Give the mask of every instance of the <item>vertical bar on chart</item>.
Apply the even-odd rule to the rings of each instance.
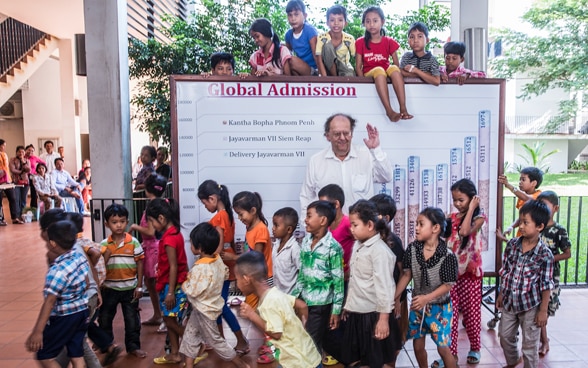
[[[469,136],[464,138],[464,177],[470,180],[475,184],[477,180],[477,163],[478,159],[477,154],[477,138],[474,136]]]
[[[420,199],[419,198],[420,190],[419,186],[420,182],[420,156],[409,156],[408,161],[408,196],[407,200],[408,204],[408,244],[410,244],[415,238],[416,223],[419,212]]]
[[[393,197],[396,203],[397,211],[393,221],[393,231],[402,241],[406,248],[406,223],[405,225],[406,218],[406,170],[402,168],[397,167],[394,169],[393,182]]]
[[[435,206],[434,194],[435,176],[435,171],[431,169],[422,170],[421,187],[422,192],[421,203],[421,208],[432,207],[430,206]]]
[[[448,164],[437,164],[436,169],[436,207],[441,208],[447,215],[449,212],[449,196],[448,173]]]
[[[489,215],[490,197],[490,174],[491,170],[490,166],[491,132],[491,113],[487,110],[479,111],[478,120],[478,138],[479,142],[478,157],[479,172],[478,177],[478,193],[480,197],[480,210],[488,216]],[[482,250],[484,251],[488,250],[489,231],[488,226],[482,226],[482,238],[484,241]]]
[[[457,181],[463,178],[463,165],[462,148],[452,148],[450,151],[450,185],[453,185]]]

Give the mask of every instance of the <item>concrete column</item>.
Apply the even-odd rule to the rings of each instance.
[[[488,0],[452,0],[451,5],[451,9],[452,15],[451,19],[452,23],[451,28],[451,37],[452,41],[459,41],[464,42],[464,33],[466,29],[473,28],[484,28],[486,36],[485,39],[488,40],[488,27],[489,7]],[[482,53],[487,56],[487,45],[478,44],[476,47],[483,48],[483,50],[476,50]],[[466,68],[468,63],[466,59]]]
[[[92,168],[93,198],[132,198],[131,179],[129,89],[127,27],[127,2],[123,0],[84,0],[84,11],[86,43],[88,114]]]

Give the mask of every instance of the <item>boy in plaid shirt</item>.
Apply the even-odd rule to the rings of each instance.
[[[548,317],[548,307],[551,291],[554,286],[552,277],[554,265],[554,257],[548,247],[541,241],[540,236],[542,231],[550,220],[550,211],[545,203],[535,200],[530,200],[521,207],[519,213],[521,237],[510,239],[505,249],[503,256],[502,267],[499,272],[500,278],[500,292],[497,298],[496,306],[503,309],[499,327],[500,342],[505,356],[508,368],[514,368],[521,360],[517,346],[517,332],[520,326],[522,330],[522,350],[525,368],[537,367],[539,358],[538,351],[538,345],[542,326],[546,325]]]
[[[77,231],[74,224],[69,221],[58,221],[47,228],[47,250],[57,256],[51,264],[47,273],[43,292],[45,298],[36,323],[32,332],[27,339],[26,344],[28,350],[35,353],[42,366],[52,366],[57,365],[55,359],[64,347],[67,347],[67,351],[74,368],[85,367],[84,358],[83,341],[87,330],[89,314],[87,304],[86,288],[88,284],[89,265],[84,255],[72,250],[76,240]]]
[[[482,71],[474,71],[467,69],[461,65],[464,61],[464,57],[466,49],[465,43],[460,42],[447,42],[444,46],[444,50],[445,66],[440,66],[441,82],[443,83],[447,83],[449,78],[456,78],[458,84],[462,86],[466,79],[473,78],[486,78],[486,74]]]

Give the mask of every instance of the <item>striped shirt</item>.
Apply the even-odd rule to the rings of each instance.
[[[112,253],[106,265],[106,278],[103,285],[108,288],[120,291],[130,290],[136,288],[137,284],[137,262],[142,262],[144,256],[144,252],[138,240],[125,232],[125,240],[118,245],[113,241],[111,236],[101,242],[101,250],[103,254],[108,249]]]
[[[63,316],[73,314],[87,309],[88,298],[86,294],[87,280],[89,273],[89,265],[84,255],[74,250],[70,250],[56,258],[54,262],[50,265],[46,275],[43,293],[46,299],[49,294],[57,296],[56,302],[51,312],[51,316]]]
[[[546,290],[550,290],[554,288],[552,277],[553,273],[554,259],[552,253],[542,240],[532,249],[524,253],[522,249],[522,237],[510,239],[505,249],[503,256],[502,267],[499,272],[500,280],[500,291],[503,297],[503,309],[516,313],[527,311],[536,307],[542,302],[542,291]]]
[[[412,65],[424,72],[428,73],[434,76],[439,76],[440,74],[439,65],[437,59],[429,52],[426,53],[421,57],[416,56],[413,52],[406,52],[402,57],[400,63],[400,68],[403,69],[407,65]]]
[[[299,297],[306,302],[308,306],[317,306],[333,304],[332,310],[332,314],[339,315],[341,312],[344,294],[343,285],[343,252],[341,246],[333,237],[329,230],[326,235],[318,241],[314,248],[311,248],[313,239],[310,233],[303,239],[300,252],[300,259],[301,265],[296,284],[291,294],[296,297]]]

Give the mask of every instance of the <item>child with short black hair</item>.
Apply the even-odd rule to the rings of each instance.
[[[254,294],[261,300],[256,312],[251,306],[246,303],[241,304],[240,311],[241,316],[248,319],[258,328],[263,331],[270,337],[271,341],[280,351],[279,362],[283,368],[308,367],[319,367],[321,363],[321,358],[311,338],[304,328],[308,313],[307,305],[301,300],[286,294],[274,287],[270,287],[266,282],[268,269],[263,255],[257,252],[249,252],[240,256],[236,265],[237,286],[245,295]]]
[[[308,306],[309,314],[306,329],[315,342],[317,348],[321,353],[324,338],[328,329],[335,330],[339,325],[340,317],[344,295],[343,254],[342,248],[333,237],[329,229],[336,216],[335,206],[331,202],[318,200],[308,204],[305,222],[307,234],[302,242],[300,255],[301,265],[296,284],[291,294],[296,297],[300,297]]]
[[[211,71],[211,75],[224,76],[230,76],[234,75],[235,65],[235,60],[233,55],[229,53],[223,52],[217,52],[210,55]]]
[[[223,360],[232,362],[238,367],[250,367],[237,354],[221,335],[217,326],[217,319],[220,315],[225,302],[221,294],[224,282],[228,277],[228,268],[217,253],[220,236],[216,229],[209,223],[201,223],[191,231],[190,236],[192,252],[199,257],[189,272],[186,281],[182,284],[182,288],[193,308],[187,323],[179,350],[184,356],[184,363],[186,367],[191,367],[207,357],[205,349],[206,342]]]
[[[404,272],[397,285],[396,299],[413,278],[413,286],[412,299],[407,338],[412,338],[415,355],[420,367],[427,367],[427,352],[425,348],[425,338],[428,333],[437,346],[437,350],[443,361],[444,367],[453,368],[457,367],[457,362],[451,353],[449,346],[451,342],[451,321],[453,316],[450,299],[450,290],[457,280],[458,272],[457,258],[448,247],[442,237],[445,232],[446,224],[445,215],[441,209],[427,206],[417,217],[415,236],[416,240],[409,244],[405,253],[403,261]]]
[[[351,276],[342,318],[347,322],[343,338],[343,343],[346,348],[342,351],[343,359],[352,366],[360,365],[373,367],[394,366],[397,354],[401,347],[400,331],[392,310],[401,307],[394,302],[396,285],[393,276],[396,258],[383,239],[388,237],[389,229],[384,219],[380,218],[376,205],[368,200],[359,200],[350,207],[349,214],[351,225],[351,230],[356,240],[351,261]]]
[[[307,17],[305,5],[302,0],[290,0],[286,6],[286,10],[288,22],[292,28],[287,31],[285,35],[285,45],[291,51],[293,56],[290,61],[290,66],[292,75],[304,76],[317,75],[317,66],[314,58],[317,41],[317,37],[318,33],[315,27],[309,24],[306,19]]]
[[[500,280],[500,288],[496,303],[496,307],[502,310],[499,328],[500,343],[503,350],[508,368],[513,368],[520,363],[521,359],[517,345],[519,326],[522,332],[522,353],[525,367],[537,367],[539,363],[538,346],[542,327],[547,324],[549,303],[551,292],[554,286],[553,279],[554,257],[549,249],[541,239],[541,233],[550,220],[550,214],[549,209],[545,203],[535,200],[530,200],[523,205],[519,211],[521,237],[512,238],[507,244],[503,253],[502,266],[499,272]]]
[[[554,257],[553,277],[554,287],[551,293],[548,308],[548,317],[554,316],[560,305],[560,289],[559,285],[560,279],[560,266],[559,262],[571,258],[571,243],[566,229],[555,221],[554,218],[559,209],[559,197],[554,191],[543,191],[537,198],[538,201],[542,201],[550,210],[550,217],[549,221],[541,233],[541,239],[551,251]],[[545,355],[549,350],[549,339],[547,335],[547,330],[546,325],[541,330],[541,345],[539,349],[539,355]]]
[[[426,50],[426,47],[429,42],[429,32],[427,26],[421,22],[415,22],[410,27],[408,31],[408,42],[412,52],[406,52],[402,57],[400,63],[403,77],[417,77],[421,79],[425,82],[437,86],[440,84],[440,76],[439,65],[436,57]]]
[[[104,225],[111,231],[111,235],[100,243],[106,267],[106,277],[103,284],[102,293],[103,302],[100,311],[99,321],[100,327],[113,339],[113,321],[120,303],[125,326],[125,344],[127,352],[141,358],[147,357],[147,353],[141,350],[140,332],[141,328],[139,309],[139,300],[142,296],[143,266],[144,252],[138,240],[126,232],[129,214],[127,208],[123,204],[113,203],[104,210]]]
[[[83,343],[88,325],[88,299],[85,291],[88,283],[89,265],[85,256],[78,252],[72,250],[76,240],[76,226],[66,219],[50,224],[46,230],[47,241],[46,246],[50,253],[58,254],[55,260],[51,263],[45,279],[44,294],[44,300],[39,315],[32,332],[26,340],[26,346],[28,350],[35,353],[42,366],[54,366],[58,364],[55,360],[64,347],[67,347],[67,353],[70,358],[74,368],[85,367]]]
[[[318,70],[319,76],[344,76],[351,77],[355,76],[354,69],[350,62],[352,56],[354,57],[356,52],[355,47],[355,40],[353,36],[343,31],[347,24],[347,9],[341,5],[337,4],[330,7],[326,13],[327,24],[329,31],[319,35],[317,39],[315,54],[315,58]]]
[[[178,203],[172,198],[166,199],[156,198],[150,201],[145,211],[149,224],[157,231],[163,233],[159,243],[156,285],[156,290],[159,294],[160,307],[167,329],[170,347],[168,354],[154,358],[154,364],[174,364],[182,361],[179,351],[179,340],[183,333],[183,329],[180,323],[188,307],[187,298],[181,287],[182,283],[186,280],[188,269],[183,237],[181,233],[180,213]]]
[[[498,177],[499,183],[504,185],[504,187],[510,190],[517,198],[516,208],[520,210],[525,203],[530,200],[535,199],[540,195],[541,191],[539,188],[543,179],[543,171],[535,167],[525,167],[520,171],[520,175],[518,188],[508,182],[507,176],[503,174]],[[519,227],[519,218],[517,218],[504,232],[503,234],[497,233],[502,240],[506,241],[506,236],[515,228]],[[516,237],[522,235],[517,231]]]
[[[466,47],[463,42],[447,42],[444,46],[444,51],[445,65],[439,68],[442,83],[447,83],[449,78],[456,78],[458,85],[463,85],[466,79],[471,78],[486,78],[486,74],[481,71],[474,71],[467,69],[460,64],[464,62],[464,58]]]
[[[140,190],[144,189],[145,184],[145,180],[155,171],[154,163],[157,157],[157,152],[154,146],[147,145],[142,147],[140,155],[140,159],[142,164],[141,170],[139,171],[135,180],[135,185],[134,190]]]
[[[275,241],[273,245],[272,259],[273,263],[273,275],[274,285],[281,291],[285,293],[290,293],[295,285],[300,267],[300,246],[296,238],[293,236],[299,221],[298,213],[292,207],[284,207],[275,212],[272,220],[273,224],[272,231]]]
[[[344,269],[344,275],[346,282],[349,278],[349,266],[354,243],[355,243],[355,239],[351,232],[351,227],[349,217],[343,213],[343,208],[345,204],[345,195],[343,190],[338,184],[330,184],[320,189],[318,194],[319,200],[325,200],[330,202],[335,206],[336,214],[334,221],[329,227],[329,229],[336,241],[341,245],[343,251]]]

